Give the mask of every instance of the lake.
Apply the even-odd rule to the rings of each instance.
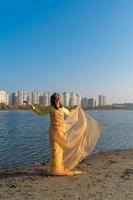
[[[48,137],[48,129],[50,120],[49,119],[49,115],[45,116],[39,116],[32,112],[26,111],[0,111],[0,168],[7,167],[23,166],[26,165],[35,164],[41,161],[49,159],[50,151]],[[104,125],[104,129],[102,134],[95,148],[94,153],[100,151],[108,151],[118,149],[126,149],[133,148],[133,111],[117,110],[99,111],[93,110],[95,111],[87,111],[89,114]]]

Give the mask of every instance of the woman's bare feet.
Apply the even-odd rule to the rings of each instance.
[[[79,175],[84,173],[84,172],[76,170],[75,171],[71,171],[67,169],[65,169],[66,173],[69,173],[67,174],[72,173],[74,175]]]
[[[74,170],[76,171],[67,170],[69,169],[65,169],[60,171],[55,171],[51,172],[52,175],[59,176],[71,176],[83,174],[85,172]]]
[[[52,173],[52,175],[59,176],[71,176],[75,175],[71,172],[61,171],[63,172],[56,172]]]

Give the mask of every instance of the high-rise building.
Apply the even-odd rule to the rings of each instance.
[[[76,93],[77,97],[77,105],[81,105],[81,95],[77,94]]]
[[[70,101],[69,105],[72,106],[78,105],[77,104],[77,95],[74,93],[70,93]]]
[[[102,95],[99,95],[99,106],[106,106],[106,96]]]
[[[30,101],[30,96],[28,95],[27,97],[27,101],[31,102]]]
[[[40,105],[44,105],[44,97],[45,96],[41,95],[39,97],[39,103]]]
[[[96,101],[92,98],[88,99],[88,106],[93,107],[97,106],[96,105]]]
[[[106,96],[104,96],[104,105],[107,105],[106,98]]]
[[[97,106],[96,99],[95,101],[95,108]]]
[[[37,90],[34,90],[33,92],[32,90],[31,99],[32,104],[39,104],[39,95]]]
[[[49,106],[50,104],[50,93],[48,92],[44,92],[44,106]]]
[[[63,94],[64,103],[63,101],[64,105],[65,107],[66,105],[66,107],[70,105],[70,94],[65,92]]]
[[[6,105],[9,105],[9,95],[10,94],[6,93]]]
[[[13,95],[9,94],[9,105],[13,104],[12,103],[12,96]]]
[[[21,90],[18,91],[18,104],[19,106],[24,105],[24,102],[22,101],[27,101],[27,94],[26,90],[21,89]]]
[[[10,104],[15,105],[19,104],[18,103],[18,92],[14,93],[12,93],[11,96],[11,100]]]
[[[62,105],[64,105],[64,96],[61,92],[60,95]]]
[[[85,97],[81,99],[81,104],[84,108],[88,107],[88,99],[89,98]]]
[[[6,103],[4,104],[9,105],[9,94],[4,91],[0,91],[0,103]]]

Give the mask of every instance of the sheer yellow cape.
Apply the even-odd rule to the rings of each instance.
[[[63,156],[64,166],[65,168],[70,170],[74,168],[78,163],[92,152],[98,140],[103,126],[79,107],[78,108],[74,110],[70,116],[65,120],[64,121],[64,126],[65,132],[63,136],[60,134],[54,134],[54,141],[60,145],[63,149]]]

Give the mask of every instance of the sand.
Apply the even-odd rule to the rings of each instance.
[[[50,176],[47,171],[49,167],[48,162],[43,162],[38,165],[29,166],[16,168],[12,169],[0,169],[0,200],[64,200],[120,200],[133,200],[133,150],[115,150],[117,151],[105,152],[100,152],[96,154],[92,154],[79,164],[77,168],[85,172],[85,174],[71,177],[66,177]]]

